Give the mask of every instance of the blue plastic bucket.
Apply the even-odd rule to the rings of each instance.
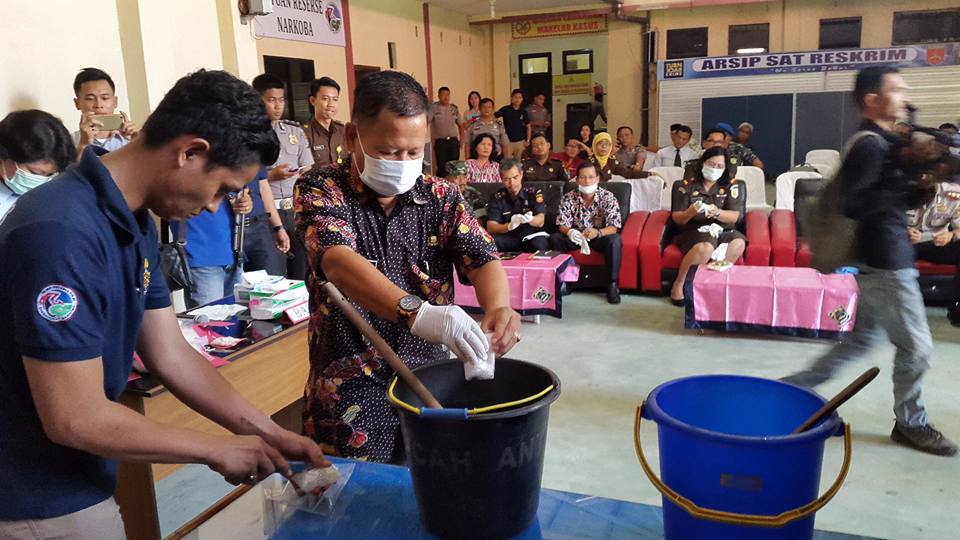
[[[835,412],[805,433],[794,435],[790,433],[825,403],[823,398],[809,390],[775,380],[729,375],[706,375],[679,379],[657,386],[637,410],[634,431],[637,454],[644,471],[663,496],[663,513],[665,536],[667,540],[724,539],[809,539],[813,537],[814,513],[825,505],[839,490],[849,469],[851,444],[849,429]],[[845,436],[845,454],[839,477],[823,496],[818,498],[823,452],[826,439],[838,435]],[[639,427],[641,416],[658,424],[661,479],[657,477],[645,459],[640,442]]]

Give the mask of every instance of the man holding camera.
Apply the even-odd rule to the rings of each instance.
[[[935,143],[916,136],[905,146],[903,138],[893,133],[894,123],[906,113],[908,87],[897,69],[885,66],[865,68],[858,73],[853,93],[863,117],[859,135],[846,155],[840,171],[843,214],[858,222],[854,243],[860,265],[857,279],[860,291],[856,326],[851,336],[837,345],[806,370],[787,377],[784,381],[812,388],[830,379],[844,363],[862,357],[879,344],[884,334],[896,346],[893,374],[896,422],[890,437],[896,442],[934,455],[955,456],[959,448],[928,422],[922,395],[922,380],[928,369],[933,345],[915,269],[914,249],[908,231],[907,210],[922,206],[933,197],[935,185],[916,180],[918,164],[935,160],[944,150]]]

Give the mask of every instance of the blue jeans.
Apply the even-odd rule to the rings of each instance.
[[[192,284],[189,292],[188,307],[200,306],[233,294],[233,285],[238,283],[243,269],[242,265],[236,266],[231,264],[224,266],[191,267]]]
[[[927,425],[927,415],[922,396],[922,380],[929,367],[933,344],[927,321],[924,303],[917,280],[919,272],[912,268],[897,270],[883,270],[862,266],[857,279],[859,287],[859,299],[855,329],[851,335],[817,360],[806,370],[787,377],[784,381],[807,387],[813,387],[831,378],[843,364],[863,357],[886,337],[896,348],[892,378],[894,385],[894,410],[897,422],[904,426],[915,427]]]

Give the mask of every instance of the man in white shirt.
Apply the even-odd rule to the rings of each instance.
[[[121,110],[122,123],[119,130],[102,130],[103,124],[92,117],[96,115],[112,115],[117,111],[118,103],[114,81],[106,72],[96,68],[84,68],[75,77],[73,85],[75,96],[74,102],[77,109],[81,114],[79,129],[72,134],[74,143],[77,147],[77,154],[81,154],[86,146],[93,145],[112,151],[122,147],[136,137],[140,128],[129,120],[125,113]]]
[[[671,130],[671,137],[672,145],[660,149],[657,153],[656,165],[662,167],[673,166],[682,167],[685,162],[699,157],[695,151],[688,144],[692,134],[691,128],[684,125],[679,125],[676,130]]]

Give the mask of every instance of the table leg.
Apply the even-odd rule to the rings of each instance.
[[[120,463],[118,483],[114,496],[120,510],[128,540],[158,540],[160,536],[159,522],[152,469],[149,464],[135,463]],[[125,392],[119,402],[143,415],[143,405],[142,398]]]

